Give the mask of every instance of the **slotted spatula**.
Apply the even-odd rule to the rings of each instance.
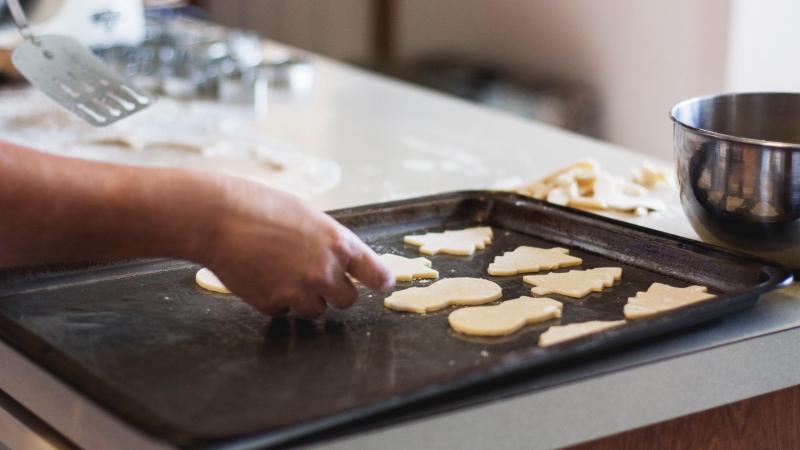
[[[32,33],[26,16],[18,0],[6,0],[9,10],[20,33],[25,40],[14,49],[12,56],[12,61],[17,70],[33,85],[68,110],[95,126],[106,126],[145,108],[153,102],[153,98],[137,89],[131,84],[116,74],[78,42],[70,37],[58,35],[49,35],[37,36]]]

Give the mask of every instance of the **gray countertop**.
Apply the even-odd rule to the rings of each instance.
[[[581,442],[718,406],[800,383],[800,288],[793,286],[766,296],[757,307],[709,324],[577,364],[450,402],[314,443],[324,448],[477,448],[547,448]],[[310,96],[296,98],[273,95],[270,114],[258,123],[265,133],[311,154],[328,157],[342,165],[342,180],[336,188],[312,200],[318,208],[329,209],[453,190],[491,187],[515,179],[532,180],[560,167],[591,156],[612,173],[623,175],[643,160],[670,165],[612,145],[492,111],[320,58],[317,62],[317,87]],[[127,427],[9,348],[0,343],[0,388],[78,445],[88,448],[162,448],[160,444]],[[633,219],[637,224],[696,239],[674,197],[666,214]],[[17,427],[11,413],[0,411],[0,430],[13,429],[14,437],[36,432]],[[664,127],[671,127],[665,112]]]

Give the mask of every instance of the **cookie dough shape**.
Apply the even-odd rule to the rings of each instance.
[[[501,256],[497,256],[488,268],[488,274],[495,276],[510,276],[522,273],[538,272],[542,270],[551,270],[566,267],[576,266],[582,263],[582,259],[569,255],[568,249],[558,247],[554,248],[546,249],[528,246],[519,246],[514,251],[506,252]]]
[[[202,268],[196,273],[195,280],[197,285],[204,289],[214,292],[227,294],[231,293],[211,270],[207,268]]]
[[[500,286],[488,280],[476,278],[459,277],[440,280],[426,287],[414,287],[395,292],[384,299],[384,305],[388,308],[395,310],[422,314],[428,312],[439,310],[451,305],[478,305],[488,303],[499,299],[502,295],[502,290]]]
[[[639,292],[633,297],[628,298],[628,302],[624,307],[624,314],[627,319],[636,319],[653,316],[670,310],[709,299],[714,298],[715,295],[708,293],[706,287],[696,285],[683,288],[675,287],[660,283],[652,283],[648,290],[643,292]]]
[[[625,319],[617,321],[591,321],[551,327],[546,331],[540,335],[538,346],[545,347],[576,339],[602,331],[620,326],[626,323]]]
[[[429,233],[421,235],[412,235],[404,236],[404,243],[412,245],[419,246],[422,254],[434,255],[440,253],[463,256],[473,255],[476,250],[483,250],[487,244],[491,243],[493,235],[491,227],[474,227],[461,230],[455,230],[445,231],[441,233]]]
[[[527,325],[561,317],[562,303],[552,299],[543,297],[537,298],[523,296],[516,299],[506,301],[498,305],[470,307],[456,310],[449,315],[448,320],[451,327],[456,331],[467,335],[486,336],[504,336],[515,332]]]
[[[621,278],[622,269],[617,267],[604,267],[585,270],[574,270],[563,273],[552,273],[545,275],[527,275],[523,277],[523,282],[533,285],[532,292],[539,295],[547,295],[552,293],[559,294],[575,298],[581,298],[593,291],[600,292],[605,287],[611,287],[613,283]]]
[[[438,279],[438,271],[431,268],[431,261],[425,258],[407,258],[402,256],[391,254],[383,254],[379,257],[390,269],[395,277],[396,281],[411,281],[417,279]]]

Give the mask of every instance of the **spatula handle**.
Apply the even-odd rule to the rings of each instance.
[[[15,23],[20,33],[25,39],[32,40],[33,36],[29,26],[29,22],[25,13],[18,0],[7,0],[8,7]]]

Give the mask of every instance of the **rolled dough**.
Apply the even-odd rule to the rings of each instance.
[[[384,300],[384,305],[388,308],[400,311],[423,313],[439,310],[451,305],[478,305],[488,303],[501,298],[502,290],[500,286],[488,280],[476,278],[459,277],[440,280],[426,287],[414,287],[395,292]]]
[[[624,314],[627,319],[636,319],[653,316],[670,310],[709,299],[714,298],[715,295],[708,293],[706,287],[696,285],[683,288],[674,287],[660,283],[654,283],[644,292],[639,292],[633,297],[628,298],[628,301],[624,308]]]
[[[395,277],[396,281],[411,281],[417,279],[434,279],[438,278],[438,271],[431,268],[431,261],[425,258],[407,258],[402,256],[391,254],[383,254],[379,257],[391,270]]]
[[[576,339],[605,330],[617,327],[626,323],[625,319],[617,321],[591,321],[551,327],[540,336],[538,346],[545,347]]]
[[[196,273],[195,280],[197,285],[204,289],[215,292],[228,294],[231,293],[223,284],[213,272],[207,268],[202,268]]]
[[[585,270],[574,270],[563,273],[550,273],[546,275],[528,275],[523,277],[523,282],[533,285],[532,293],[540,295],[547,295],[552,293],[559,294],[575,298],[581,298],[593,291],[600,292],[605,287],[611,287],[613,283],[621,278],[622,269],[617,267],[605,267]]]
[[[563,306],[560,302],[549,298],[535,298],[523,296],[516,299],[506,301],[498,305],[470,307],[456,310],[449,315],[448,320],[454,330],[464,334],[482,336],[502,336],[516,332],[527,324],[532,324],[560,317]]]
[[[541,270],[551,270],[563,267],[577,266],[582,263],[582,259],[569,255],[568,249],[558,247],[554,248],[546,249],[528,246],[519,246],[514,251],[506,252],[501,256],[497,256],[488,268],[488,274],[495,276],[511,276],[521,273],[538,272]]]
[[[464,256],[472,255],[477,250],[483,250],[487,244],[491,243],[493,234],[491,227],[474,227],[461,230],[444,231],[443,233],[429,233],[421,235],[409,235],[404,237],[404,242],[411,245],[420,246],[420,253],[432,255],[442,253]]]

